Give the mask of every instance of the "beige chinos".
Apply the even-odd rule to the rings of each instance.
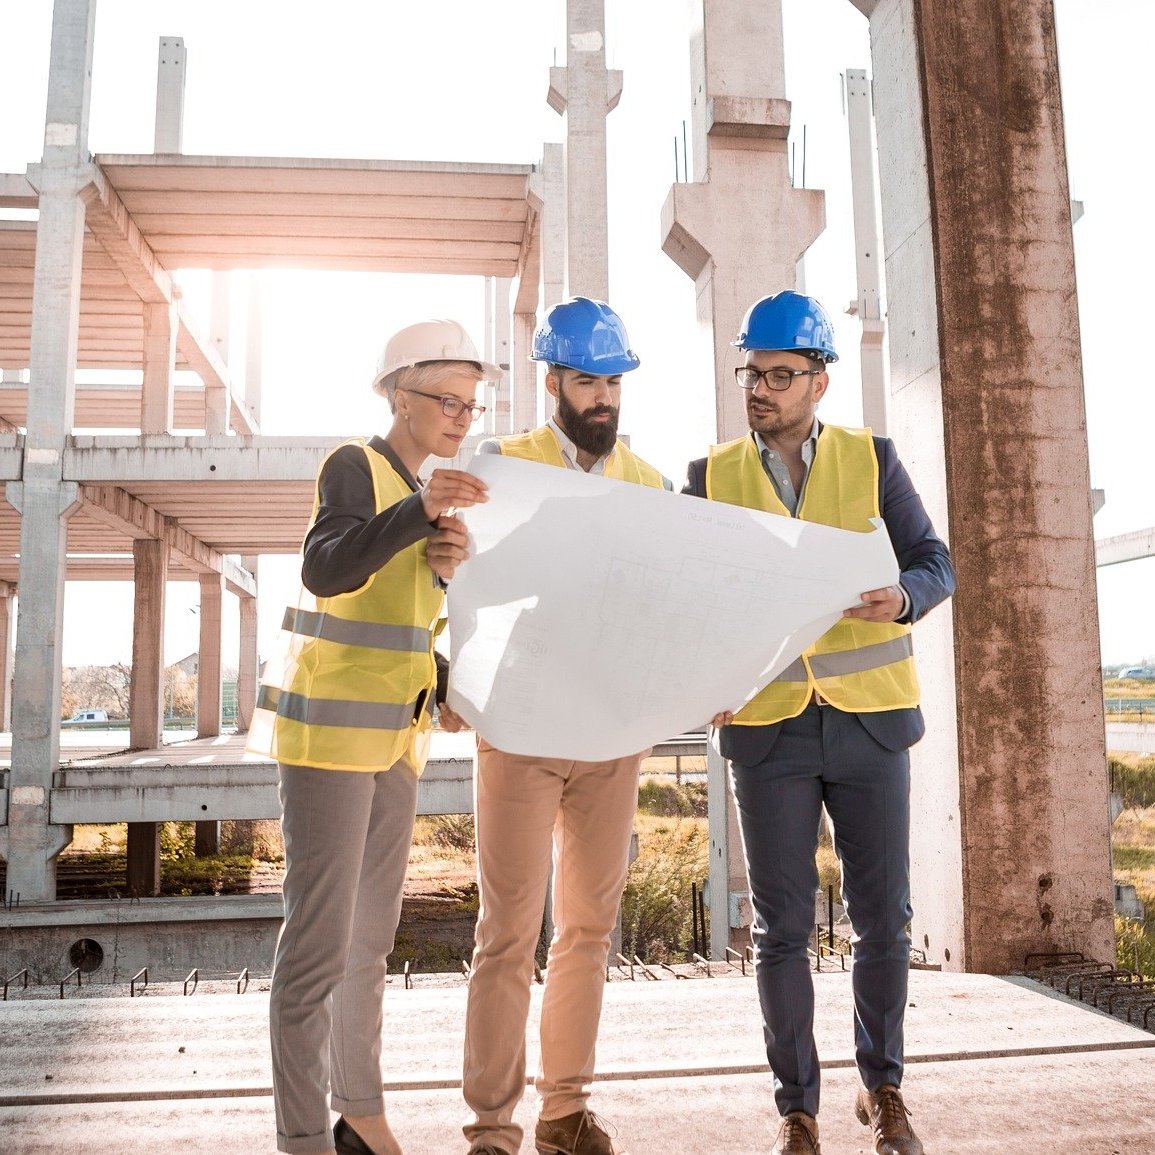
[[[474,1118],[463,1129],[472,1147],[491,1142],[512,1153],[521,1149],[522,1129],[512,1118],[525,1086],[525,1035],[534,953],[542,922],[552,844],[554,941],[550,944],[540,1024],[541,1068],[535,1084],[542,1098],[541,1117],[553,1120],[584,1109],[593,1075],[608,952],[626,876],[642,753],[602,763],[510,755],[479,739],[475,787],[480,905],[467,1003],[463,1091]]]
[[[340,1113],[359,1117],[383,1113],[382,1074],[380,1064],[386,965],[398,924],[416,810],[417,778],[406,762],[400,762],[386,772],[351,772],[279,764],[287,871],[283,886],[285,919],[277,944],[271,987],[270,1014],[274,1096],[279,1151],[304,1154],[333,1151],[330,1108]]]

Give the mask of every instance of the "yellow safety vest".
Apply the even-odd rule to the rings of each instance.
[[[437,684],[433,645],[444,597],[426,561],[426,544],[423,540],[397,553],[358,589],[330,597],[303,596],[302,605],[287,609],[283,627],[290,635],[290,650],[279,685],[262,684],[258,710],[272,715],[262,727],[255,717],[249,745],[285,763],[327,769],[370,772],[388,769],[404,757],[419,775],[426,761],[431,720],[424,703]],[[366,453],[373,482],[375,509],[379,514],[413,492],[384,456],[358,440]],[[318,492],[311,517],[317,515]]]
[[[917,706],[920,697],[908,625],[843,618],[737,713],[733,723],[743,725],[771,724],[802,713],[815,691],[837,708],[853,712],[875,712]],[[869,518],[879,517],[878,462],[870,431],[824,425],[821,432],[796,517],[853,531],[870,531]],[[789,516],[764,469],[754,436],[748,436],[710,449],[706,474],[706,495],[712,499]]]
[[[566,464],[556,434],[548,424],[527,433],[501,437],[497,441],[503,454],[564,468]],[[604,476],[657,488],[665,488],[661,473],[631,451],[624,443],[618,440],[605,463]]]

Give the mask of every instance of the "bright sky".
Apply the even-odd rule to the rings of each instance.
[[[332,0],[303,21],[285,3],[261,0],[103,0],[98,8],[89,141],[93,152],[152,151],[157,45],[161,35],[183,36],[188,56],[183,144],[190,154],[239,154],[535,163],[545,140],[564,140],[564,121],[544,103],[550,63],[564,63],[565,0],[507,0],[500,7],[457,0],[428,6]],[[1155,526],[1148,441],[1155,424],[1153,385],[1141,348],[1148,271],[1155,266],[1155,236],[1146,184],[1128,163],[1140,143],[1149,47],[1155,40],[1155,7],[1146,0],[1055,0],[1072,194],[1086,205],[1075,232],[1092,484],[1107,491],[1107,503],[1094,522],[1099,537]],[[622,425],[636,449],[678,483],[715,434],[709,367],[692,361],[677,337],[695,323],[692,284],[660,250],[659,212],[674,177],[674,143],[689,112],[688,4],[663,5],[607,0],[607,63],[624,71],[624,95],[609,119],[610,296],[643,360],[624,394]],[[388,418],[367,386],[381,342],[399,326],[432,315],[458,316],[480,339],[484,293],[479,279],[264,273],[265,317],[263,432],[351,435],[383,430]],[[849,157],[840,76],[848,68],[871,69],[867,22],[847,0],[784,0],[788,93],[797,152],[806,126],[806,186],[825,189],[827,228],[806,258],[807,286],[833,313],[843,356],[820,412],[827,421],[860,423],[856,322],[841,312],[856,295],[850,214]],[[0,5],[0,171],[18,172],[41,155],[51,20],[49,0]],[[1100,571],[1100,615],[1104,663],[1127,663],[1155,654],[1155,558]],[[72,583],[67,594],[64,661],[68,665],[128,660],[131,650],[131,587]],[[261,651],[270,653],[284,600],[295,592],[291,559],[262,560]],[[165,660],[175,660],[197,648],[194,584],[171,584]],[[235,645],[235,602],[226,597],[226,659]],[[188,277],[188,300],[203,299],[203,277]],[[242,362],[243,335],[236,335],[233,358]]]

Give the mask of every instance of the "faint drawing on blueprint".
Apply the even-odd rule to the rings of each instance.
[[[465,512],[473,553],[459,568],[449,591],[451,658],[449,703],[491,744],[513,753],[591,759],[621,757],[705,722],[721,709],[736,709],[817,639],[863,591],[896,582],[898,567],[885,530],[860,534],[496,455],[481,455],[469,467],[490,486],[490,501]]]

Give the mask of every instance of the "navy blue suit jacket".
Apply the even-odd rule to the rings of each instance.
[[[955,575],[947,546],[937,535],[891,440],[876,435],[873,439],[879,466],[879,505],[900,569],[900,581],[910,600],[910,612],[903,622],[915,622],[955,591]],[[866,731],[883,746],[894,751],[908,748],[921,738],[926,730],[920,708],[915,708],[855,714]],[[718,744],[722,755],[743,765],[756,765],[769,757],[782,723],[767,725],[721,727]],[[683,493],[706,497],[706,458],[691,461]]]

